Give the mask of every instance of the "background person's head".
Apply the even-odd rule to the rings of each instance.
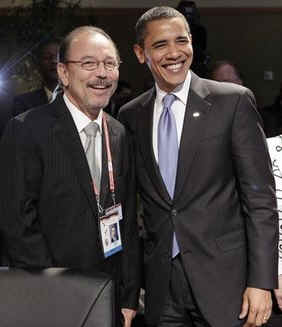
[[[154,7],[143,14],[136,23],[136,43],[134,46],[135,53],[140,63],[146,63],[151,71],[156,82],[162,91],[170,92],[183,82],[191,65],[193,56],[192,41],[189,26],[184,16],[179,12],[173,8],[167,7]]]
[[[65,93],[69,99],[76,107],[87,115],[91,120],[96,119],[101,109],[106,107],[117,86],[119,75],[119,69],[120,59],[118,51],[113,41],[107,33],[100,29],[92,26],[84,26],[77,28],[67,35],[60,46],[59,53],[58,74]]]
[[[243,85],[243,81],[242,80],[239,72],[235,65],[231,62],[226,60],[219,60],[221,61],[216,61],[211,69],[210,76],[211,79],[222,82],[231,82],[236,84]]]
[[[51,39],[41,44],[37,53],[37,65],[40,73],[42,77],[44,86],[53,91],[56,86],[58,81],[57,70],[56,65],[57,67],[57,58],[59,47],[60,39]]]

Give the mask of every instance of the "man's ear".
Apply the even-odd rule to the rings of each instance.
[[[145,63],[145,56],[144,49],[138,44],[134,44],[133,48],[136,56],[137,56],[139,63],[141,64]]]
[[[57,72],[59,80],[60,80],[64,87],[67,87],[69,84],[69,76],[68,71],[65,64],[60,62],[57,65]]]

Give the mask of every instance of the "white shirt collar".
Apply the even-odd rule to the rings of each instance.
[[[74,105],[69,99],[65,93],[63,96],[64,101],[71,114],[77,129],[80,134],[86,126],[91,122],[90,118]],[[99,126],[100,130],[99,128],[100,133],[102,130],[102,120],[103,110],[100,110],[99,114],[96,120],[94,120]]]
[[[187,100],[191,82],[191,74],[190,70],[189,70],[183,83],[178,86],[171,92],[170,93],[174,94],[177,98],[179,100],[183,103],[186,108],[186,106]],[[156,100],[157,108],[162,108],[162,101],[167,92],[164,91],[160,89],[157,84],[155,84],[156,90]]]

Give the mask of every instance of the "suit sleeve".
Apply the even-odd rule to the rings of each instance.
[[[2,138],[0,148],[1,153],[0,172],[0,185],[1,203],[0,208],[1,212],[0,219],[0,224],[4,247],[7,253],[9,260],[11,266],[20,267],[41,267],[52,266],[52,259],[45,240],[41,232],[39,215],[40,193],[43,167],[39,156],[39,152],[34,143],[31,132],[25,127],[21,121],[17,119],[13,119],[9,123]]]
[[[124,221],[123,226],[124,236],[123,240],[124,244],[122,272],[121,303],[123,308],[137,309],[140,289],[141,271],[141,258],[140,241],[138,229],[136,209],[136,188],[135,177],[134,160],[129,136],[128,135],[124,141],[124,147],[125,151],[124,156],[124,162],[126,174],[125,178],[125,197],[123,207]]]
[[[261,125],[260,118],[255,108],[255,101],[251,92],[247,89],[240,97],[238,101],[234,117],[232,129],[232,153],[236,171],[242,210],[245,217],[245,223],[248,245],[248,267],[247,286],[266,289],[272,289],[277,287],[278,246],[278,217],[276,208],[275,189],[274,179],[272,174],[271,163],[264,134]]]

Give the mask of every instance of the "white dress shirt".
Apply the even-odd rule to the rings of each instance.
[[[187,99],[190,86],[191,78],[191,74],[189,70],[188,72],[185,81],[169,94],[173,94],[176,96],[176,100],[172,103],[171,109],[175,117],[177,130],[178,146],[179,146],[181,138],[186,107],[187,103]],[[156,83],[156,94],[155,105],[154,103],[152,138],[154,155],[157,163],[158,161],[158,125],[159,121],[163,108],[163,98],[168,94],[159,88]]]
[[[282,135],[277,136],[273,137],[267,139],[268,146],[272,164],[276,187],[276,194],[278,211],[279,219],[279,247],[278,245],[279,251],[279,270],[278,268],[279,275],[282,275]]]
[[[86,115],[80,110],[70,101],[66,95],[65,93],[63,96],[65,103],[71,114],[78,132],[80,137],[80,139],[84,149],[85,151],[86,139],[86,135],[84,131],[84,128],[91,122],[90,118]],[[96,120],[94,120],[99,126],[95,139],[95,160],[101,172],[102,162],[102,120],[103,110],[101,110]]]

